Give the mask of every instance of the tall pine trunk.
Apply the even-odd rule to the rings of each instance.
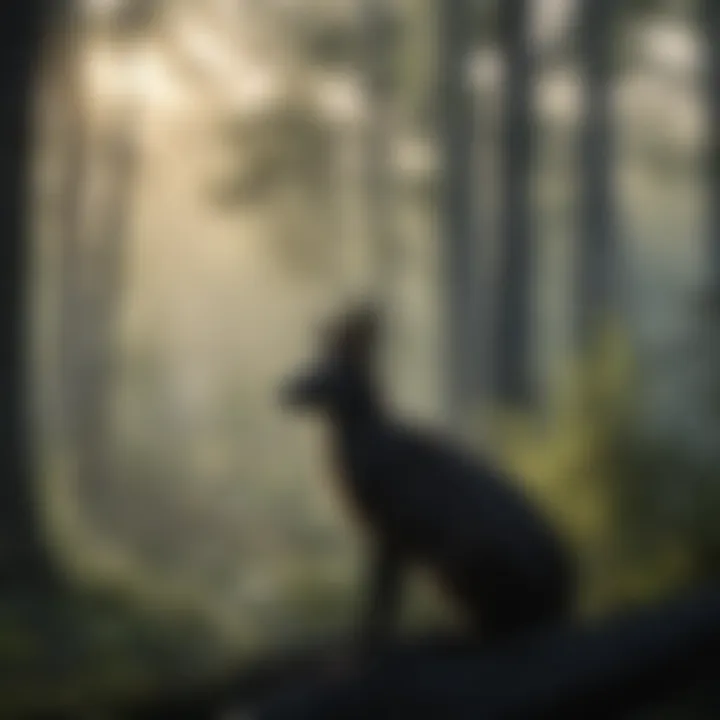
[[[580,10],[579,44],[585,87],[585,110],[581,138],[581,195],[579,225],[579,239],[574,316],[577,345],[582,350],[590,342],[611,309],[614,291],[617,248],[616,244],[611,172],[613,145],[610,95],[614,24],[616,5],[615,0],[583,0]]]
[[[505,56],[504,109],[502,124],[502,187],[503,191],[500,230],[495,356],[495,391],[501,403],[523,407],[534,399],[534,359],[532,355],[533,273],[535,262],[535,248],[532,230],[530,189],[532,164],[531,63],[529,3],[525,0],[503,0],[499,9],[500,34]]]
[[[28,264],[30,231],[29,193],[35,81],[48,7],[40,0],[25,0],[21,3],[4,3],[0,15],[0,90],[3,106],[0,116],[0,223],[2,228],[4,253],[0,267],[0,324],[3,333],[0,348],[0,376],[2,384],[2,401],[0,405],[0,466],[3,470],[0,485],[0,582],[5,583],[47,579],[50,564],[42,536],[37,501],[33,487],[33,471],[28,429],[26,396],[29,366],[26,341]]]
[[[80,320],[83,308],[82,288],[83,278],[83,250],[86,234],[85,194],[87,183],[89,141],[85,114],[81,67],[83,46],[81,20],[76,7],[68,7],[53,48],[51,59],[55,64],[55,90],[58,96],[59,113],[64,121],[62,195],[59,221],[56,228],[59,257],[59,294],[58,311],[60,412],[65,450],[72,453],[82,440],[78,437],[77,418],[78,396],[84,373],[80,348],[82,344],[82,328]]]
[[[85,95],[82,82],[83,54],[83,25],[78,13],[70,9],[64,20],[64,32],[57,46],[58,76],[55,80],[61,91],[65,122],[65,146],[61,217],[58,224],[60,263],[60,285],[58,315],[60,352],[60,393],[64,451],[71,460],[84,510],[94,516],[102,514],[102,507],[112,500],[111,399],[116,334],[123,289],[124,247],[134,188],[137,120],[134,102],[116,110],[94,147],[85,107]],[[102,190],[92,216],[87,201],[90,184],[99,184]]]
[[[443,182],[440,198],[442,281],[445,296],[444,329],[445,354],[444,369],[446,379],[445,392],[451,422],[462,422],[480,372],[474,361],[475,340],[480,329],[476,327],[477,311],[477,243],[475,237],[473,171],[473,104],[469,80],[468,65],[472,35],[471,14],[468,0],[445,0],[439,8],[440,41],[439,48],[439,137],[443,167]]]
[[[392,120],[391,113],[390,93],[393,71],[389,32],[391,22],[387,3],[382,0],[366,0],[363,4],[364,15],[366,74],[370,116],[367,130],[366,161],[369,227],[373,247],[372,272],[376,295],[386,307],[391,303],[396,264],[394,235],[393,196],[394,186],[391,175],[393,167],[390,162]]]
[[[132,102],[119,111],[108,130],[105,150],[111,177],[96,226],[92,229],[84,262],[86,273],[80,278],[78,315],[74,319],[80,324],[76,338],[81,344],[76,348],[77,362],[75,419],[77,468],[81,499],[87,508],[105,528],[112,519],[115,472],[112,415],[112,400],[117,353],[117,341],[124,289],[126,252],[130,222],[134,204],[139,150],[138,135],[139,106]]]
[[[709,134],[707,159],[709,191],[708,198],[709,217],[708,222],[708,250],[707,254],[710,271],[711,292],[716,299],[720,298],[720,3],[716,0],[702,0],[703,13],[702,22],[706,39],[707,63],[707,79],[708,125]]]

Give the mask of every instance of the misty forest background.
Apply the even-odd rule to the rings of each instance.
[[[388,386],[401,412],[444,426],[511,466],[561,525],[583,561],[583,611],[596,614],[619,604],[645,602],[718,571],[720,548],[720,400],[717,369],[720,274],[717,155],[720,99],[717,2],[705,1],[473,0],[464,12],[434,0],[262,0],[95,0],[61,6],[44,49],[36,100],[31,298],[31,417],[43,535],[77,595],[54,606],[10,599],[0,603],[0,648],[17,702],[36,696],[37,682],[53,684],[55,695],[143,685],[172,675],[203,672],[272,646],[347,628],[359,601],[361,545],[330,492],[319,426],[284,415],[276,403],[276,382],[312,352],[317,319],[354,297],[379,297],[390,314],[386,345]],[[452,613],[418,577],[407,623],[445,622]]]

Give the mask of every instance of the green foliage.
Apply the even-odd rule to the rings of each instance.
[[[209,199],[224,212],[245,212],[273,220],[269,228],[269,239],[274,255],[284,267],[300,275],[325,273],[333,252],[324,222],[332,217],[337,203],[337,190],[333,186],[336,132],[331,122],[313,102],[312,88],[306,86],[302,77],[285,91],[286,95],[279,101],[268,104],[251,117],[232,117],[223,124],[221,135],[233,163],[220,178],[214,179],[209,190]]]
[[[596,350],[581,361],[562,391],[557,416],[548,424],[540,427],[527,419],[507,418],[499,423],[494,440],[503,459],[528,483],[528,489],[558,522],[578,553],[583,574],[583,606],[588,611],[605,610],[614,605],[646,601],[698,578],[710,557],[714,557],[720,534],[713,523],[720,500],[720,488],[708,479],[717,475],[717,469],[706,465],[665,438],[661,440],[645,432],[642,413],[644,394],[641,370],[622,332],[611,330],[604,334]]]
[[[323,179],[321,175],[325,156],[328,150],[328,134],[331,130],[323,125],[322,119],[301,93],[298,97],[292,96],[277,104],[273,104],[262,110],[257,118],[234,117],[225,122],[221,130],[221,134],[233,156],[239,160],[230,177],[218,183],[213,194],[218,202],[230,207],[268,199],[283,182],[294,181],[321,183]]]

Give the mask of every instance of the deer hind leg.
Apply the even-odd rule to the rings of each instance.
[[[482,639],[483,643],[494,645],[534,630],[549,622],[549,612],[546,604],[537,593],[511,578],[506,574],[500,576],[486,572],[480,573],[457,573],[448,583],[450,591],[465,610],[471,624],[472,632]]]

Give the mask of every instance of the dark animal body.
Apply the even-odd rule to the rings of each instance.
[[[470,457],[440,438],[394,420],[384,408],[374,380],[373,355],[377,320],[371,310],[360,310],[346,316],[331,329],[320,365],[290,382],[283,396],[289,405],[324,410],[331,424],[334,459],[345,494],[368,530],[376,548],[372,566],[372,594],[366,627],[369,636],[378,637],[390,630],[398,603],[402,571],[407,563],[420,563],[432,569],[442,584],[464,610],[485,639],[496,640],[561,620],[571,609],[574,592],[573,568],[559,538],[509,478],[492,466]]]

